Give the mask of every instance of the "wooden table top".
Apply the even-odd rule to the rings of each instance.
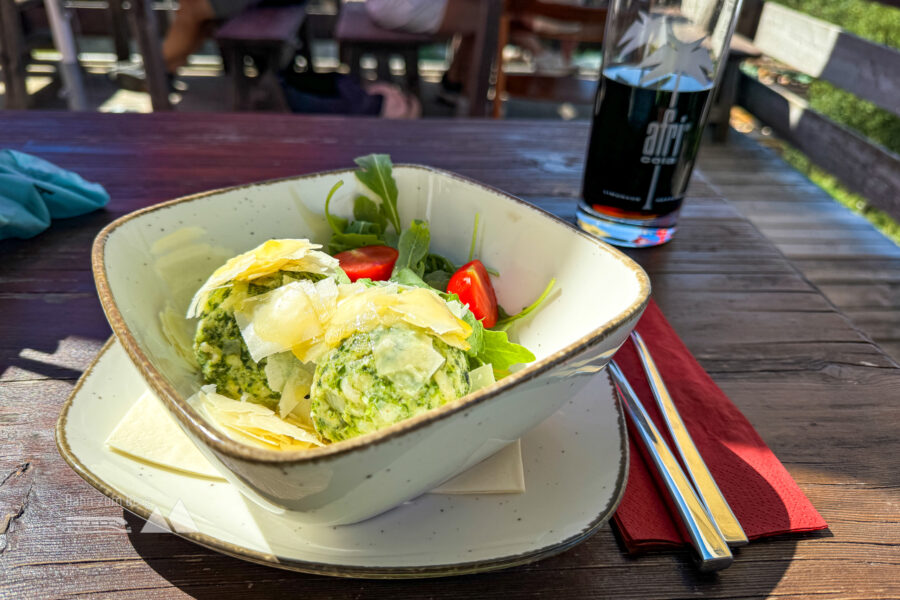
[[[566,218],[572,218],[580,182],[588,125],[547,121],[388,121],[263,115],[128,115],[0,113],[1,145],[35,154],[104,184],[113,197],[106,211],[54,223],[49,231],[31,240],[0,243],[0,597],[197,598],[269,598],[288,594],[315,599],[388,596],[395,599],[445,596],[464,598],[742,597],[895,598],[900,595],[900,368],[832,306],[759,231],[696,176],[676,240],[663,247],[630,253],[650,272],[657,301],[693,353],[752,422],[831,526],[825,532],[756,542],[738,552],[734,566],[718,575],[699,575],[681,551],[627,558],[608,526],[566,553],[534,564],[495,573],[449,579],[413,581],[344,580],[293,573],[241,562],[166,534],[137,535],[143,522],[110,502],[72,472],[56,452],[53,429],[60,408],[80,374],[110,334],[94,290],[89,261],[90,242],[100,228],[114,218],[148,204],[207,189],[349,165],[356,155],[388,151],[396,162],[418,162],[456,171],[523,197]],[[120,527],[92,534],[72,525],[73,514],[114,519]]]

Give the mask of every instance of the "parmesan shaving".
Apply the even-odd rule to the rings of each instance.
[[[289,414],[284,420],[271,410],[261,405],[231,399],[216,393],[213,386],[205,386],[189,400],[198,411],[221,431],[234,440],[253,446],[266,449],[283,450],[307,449],[323,445],[311,427],[307,427]]]
[[[334,275],[339,269],[338,260],[317,250],[322,246],[303,239],[275,239],[266,242],[252,250],[231,258],[214,272],[195,294],[187,311],[187,318],[197,317],[211,291],[237,281],[250,281],[282,270],[313,273],[324,275]]]

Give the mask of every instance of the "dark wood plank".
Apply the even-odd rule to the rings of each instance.
[[[897,359],[893,321],[900,322],[900,299],[891,294],[890,284],[900,276],[894,269],[900,269],[900,247],[875,231],[873,226],[861,216],[852,213],[787,165],[770,149],[750,148],[738,137],[733,157],[730,148],[717,154],[701,153],[699,164],[710,186],[726,195],[735,207],[745,215],[840,309],[855,317],[853,322]],[[747,174],[758,174],[763,183],[755,182]],[[864,310],[878,310],[877,315],[863,314]]]
[[[821,283],[817,285],[834,303],[845,311],[852,309],[893,309],[900,304],[900,283],[879,283],[862,286],[843,283],[833,284]]]
[[[900,385],[900,369],[798,272],[796,266],[844,281],[848,272],[864,276],[852,259],[793,262],[772,246],[735,206],[712,197],[691,199],[685,206],[679,234],[667,247],[631,252],[651,274],[655,296],[688,347],[754,424],[829,523],[828,532],[756,542],[741,550],[734,566],[717,576],[699,576],[682,551],[627,558],[608,527],[567,553],[535,564],[497,573],[440,580],[394,582],[341,580],[284,572],[231,559],[166,534],[140,534],[143,522],[107,501],[66,466],[54,450],[53,428],[59,408],[79,372],[109,333],[93,291],[88,255],[92,235],[117,215],[175,196],[249,181],[345,166],[356,156],[373,151],[391,151],[396,161],[415,161],[453,170],[515,193],[565,217],[571,217],[579,189],[587,131],[585,123],[468,121],[391,123],[362,119],[319,119],[274,115],[0,115],[5,144],[49,159],[106,185],[113,198],[107,210],[57,223],[36,239],[0,243],[0,424],[0,555],[0,595],[14,597],[174,598],[269,598],[300,594],[315,598],[377,597],[530,598],[762,598],[766,597],[887,598],[900,596],[900,520],[895,509],[900,473],[900,404],[891,401]],[[900,284],[900,260],[875,258],[867,263],[881,283]],[[74,525],[73,515],[111,519],[109,531],[85,531]],[[704,170],[707,188],[712,191],[716,178]]]

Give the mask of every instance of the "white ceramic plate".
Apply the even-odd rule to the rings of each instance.
[[[119,343],[110,340],[81,379],[63,409],[57,427],[57,444],[64,459],[88,482],[127,509],[145,518],[167,517],[170,528],[186,539],[235,557],[284,569],[351,577],[404,578],[452,575],[493,570],[529,562],[561,552],[587,538],[608,520],[623,495],[628,460],[624,424],[606,373],[601,373],[550,417],[521,439],[527,492],[520,494],[454,496],[426,494],[365,522],[344,526],[319,526],[302,523],[293,512],[272,513],[249,501],[230,484],[182,475],[139,463],[110,451],[104,443],[110,432],[147,386]]]

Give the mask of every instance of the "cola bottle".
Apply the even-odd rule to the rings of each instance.
[[[604,58],[595,104],[577,220],[581,228],[617,245],[636,247],[657,245],[669,241],[676,231],[678,217],[697,154],[709,104],[731,32],[738,3],[733,0],[689,0],[662,3],[622,0],[612,3],[604,43]]]

